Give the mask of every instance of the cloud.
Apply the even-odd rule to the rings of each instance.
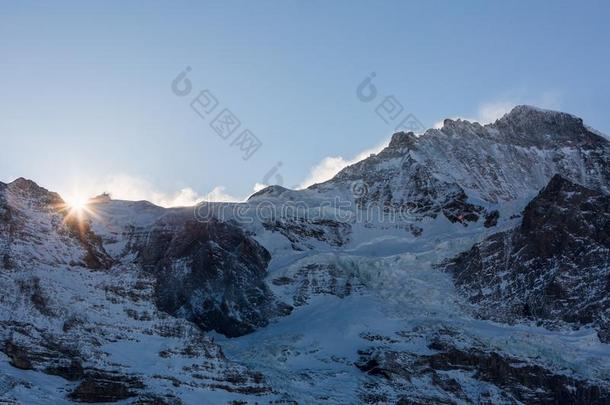
[[[78,195],[90,197],[104,193],[109,193],[113,199],[134,201],[145,200],[157,205],[164,207],[191,206],[195,205],[202,201],[223,202],[232,202],[241,201],[244,199],[230,195],[226,192],[226,188],[222,186],[216,186],[211,191],[206,194],[201,195],[190,187],[183,188],[173,193],[165,193],[157,190],[153,184],[144,179],[124,174],[120,174],[107,177],[100,181],[83,185],[75,186],[70,190],[60,193],[66,197],[70,198]]]
[[[480,103],[477,109],[477,114],[475,118],[461,117],[454,117],[450,119],[456,120],[459,119],[486,124],[492,123],[512,110],[515,106],[523,104],[530,104],[545,109],[551,109],[555,110],[560,109],[561,103],[561,94],[556,91],[547,91],[536,97],[531,97],[517,96]],[[435,123],[433,127],[439,129],[443,127],[443,120]]]
[[[236,197],[231,195],[226,192],[226,187],[222,186],[216,186],[214,189],[197,202],[205,201],[216,202],[236,202],[243,201],[243,198]]]
[[[269,186],[269,185],[256,182],[253,188],[254,193],[260,191]]]
[[[513,107],[517,105],[518,103],[511,101],[493,101],[495,102],[490,102],[479,105],[477,115],[475,118],[471,117],[461,117],[457,116],[451,117],[447,117],[453,120],[457,120],[459,119],[471,122],[477,122],[481,124],[486,124],[494,122],[505,114],[511,111]],[[432,127],[436,129],[441,129],[444,124],[444,119],[437,122]]]
[[[482,124],[486,124],[494,122],[510,111],[517,105],[522,104],[530,104],[547,109],[560,109],[560,93],[555,91],[548,91],[537,97],[514,96],[482,103],[477,107],[477,113],[475,118],[465,117],[453,117],[454,120],[461,119],[473,122],[478,122]],[[351,159],[347,159],[342,156],[329,156],[322,159],[318,164],[311,168],[309,174],[306,179],[299,184],[298,188],[305,188],[317,183],[319,183],[329,180],[344,168],[366,158],[371,154],[380,152],[390,141],[386,141],[376,146],[363,151]],[[435,123],[434,128],[442,128],[444,120]],[[265,186],[257,184],[254,191],[260,190],[257,186]]]
[[[483,124],[490,123],[494,122],[512,110],[517,104],[516,102],[512,101],[495,101],[481,104],[478,109],[478,117],[477,121]]]
[[[385,141],[372,148],[363,151],[351,159],[346,159],[341,156],[330,156],[326,157],[319,163],[310,169],[310,172],[307,178],[301,182],[298,188],[306,188],[314,184],[323,182],[329,180],[344,168],[368,157],[372,154],[378,153],[388,145],[389,141]]]
[[[517,105],[527,104],[546,109],[557,110],[561,108],[561,94],[556,91],[547,91],[536,97],[516,97],[503,100],[497,100],[490,102],[482,103],[478,108],[478,121],[481,123],[492,123],[512,110]]]
[[[547,91],[540,96],[537,106],[544,109],[558,110],[561,109],[561,105],[562,95],[559,91]]]

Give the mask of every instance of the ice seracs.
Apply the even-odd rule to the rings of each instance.
[[[57,206],[62,198],[24,179],[0,187],[0,400],[12,403],[65,403],[69,401],[186,404],[214,403],[368,403],[372,404],[501,403],[608,403],[610,399],[610,347],[608,343],[608,209],[610,146],[607,139],[570,114],[520,106],[488,126],[461,120],[446,120],[443,127],[421,134],[397,132],[384,150],[344,169],[330,180],[299,191],[273,186],[256,193],[245,203],[206,203],[197,207],[164,209],[147,202],[115,201],[105,195],[88,202],[97,215],[85,215],[77,230]]]

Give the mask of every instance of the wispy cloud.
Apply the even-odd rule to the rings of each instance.
[[[494,122],[512,110],[518,103],[511,101],[494,101],[481,104],[478,109],[478,116],[477,121],[483,124],[491,123]]]
[[[153,183],[139,177],[123,174],[119,174],[106,177],[101,181],[91,183],[83,187],[76,187],[60,194],[67,196],[79,194],[93,197],[107,191],[114,199],[131,200],[146,200],[163,207],[192,206],[204,201],[225,202],[235,202],[244,201],[244,198],[235,196],[229,193],[223,185],[216,186],[211,191],[201,194],[191,187],[186,187],[170,193],[159,191]],[[484,124],[493,122],[500,118],[518,104],[531,104],[542,108],[555,109],[560,109],[560,94],[556,92],[546,92],[536,98],[516,97],[500,99],[482,103],[477,108],[477,114],[476,118],[460,117],[455,117]],[[375,146],[362,151],[352,158],[346,158],[340,155],[324,157],[320,162],[311,168],[308,175],[296,188],[300,189],[329,180],[344,168],[381,151],[388,144],[389,139]],[[268,186],[257,182],[253,188],[254,193]],[[440,129],[443,125],[443,121],[439,121],[433,126]]]
[[[254,184],[253,190],[255,193],[262,190],[263,189],[269,186],[268,184],[258,183],[258,182]]]
[[[119,174],[106,177],[100,181],[83,185],[76,185],[60,194],[70,198],[78,194],[79,195],[90,197],[104,193],[109,193],[113,199],[136,201],[143,200],[149,201],[157,205],[165,207],[192,206],[197,204],[202,201],[224,202],[231,201],[241,201],[244,199],[229,194],[224,186],[216,186],[209,192],[205,194],[200,194],[191,187],[186,187],[171,193],[160,192],[151,182],[141,178],[124,174]]]
[[[212,191],[203,196],[203,198],[198,200],[197,203],[202,201],[219,202],[239,202],[244,200],[244,198],[234,196],[226,192],[226,187],[222,186],[215,186]]]
[[[341,156],[329,156],[324,158],[316,165],[310,169],[310,172],[306,179],[300,183],[299,188],[305,188],[317,183],[321,183],[330,179],[344,168],[366,158],[372,154],[375,154],[379,152],[388,145],[388,140],[383,142],[372,148],[367,149],[359,153],[353,159],[347,159]]]
[[[492,123],[509,112],[516,106],[522,104],[528,104],[547,109],[560,109],[561,105],[561,94],[556,91],[547,91],[536,97],[530,97],[522,95],[515,95],[481,103],[477,108],[477,112],[476,117],[451,117],[452,120],[461,119],[473,122],[478,122],[482,124]],[[434,124],[434,128],[442,128],[444,119]]]

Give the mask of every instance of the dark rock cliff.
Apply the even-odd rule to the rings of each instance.
[[[525,208],[521,225],[513,230],[496,234],[485,240],[446,264],[446,268],[453,273],[458,290],[472,302],[480,305],[480,313],[485,317],[510,322],[525,318],[567,322],[577,325],[593,324],[599,331],[601,341],[610,341],[610,242],[610,196],[573,183],[556,174],[542,191]]]

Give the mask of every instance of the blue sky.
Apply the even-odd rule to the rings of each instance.
[[[610,133],[610,26],[610,3],[601,1],[504,2],[494,1],[445,2],[367,1],[274,1],[170,2],[52,2],[4,1],[0,7],[0,138],[1,144],[0,181],[8,181],[23,175],[64,194],[109,191],[121,198],[147,198],[166,205],[185,203],[202,198],[245,198],[257,183],[280,182],[290,187],[325,178],[347,162],[373,151],[389,139],[395,125],[384,122],[374,110],[389,95],[403,105],[403,115],[412,114],[427,128],[449,116],[491,121],[514,104],[524,103],[571,112],[606,134]],[[227,107],[242,124],[225,141],[210,127],[210,122]],[[202,119],[190,108],[190,102],[205,88],[219,101],[216,109]],[[247,128],[263,145],[246,161],[234,141]],[[358,85],[373,71],[377,98],[365,104],[355,95]],[[172,92],[171,82],[189,65],[190,94],[181,98]]]

